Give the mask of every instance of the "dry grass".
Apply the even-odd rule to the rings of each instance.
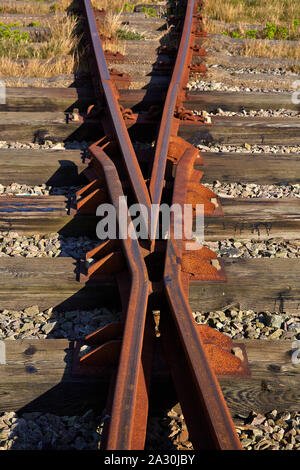
[[[48,58],[53,57],[60,55],[65,55],[72,54],[76,53],[77,49],[80,39],[76,34],[78,23],[78,19],[65,13],[62,17],[57,15],[47,24],[51,31],[50,39],[44,45],[42,53]]]
[[[99,10],[103,9],[107,11],[118,12],[122,12],[124,9],[126,4],[131,6],[133,8],[135,5],[148,4],[148,5],[158,3],[162,0],[91,0],[94,7],[99,9]]]
[[[25,14],[31,14],[42,15],[57,11],[57,12],[66,11],[71,5],[75,6],[73,0],[60,0],[49,2],[29,0],[16,0],[14,3],[3,0],[0,5],[0,13]],[[126,4],[132,6],[139,4],[151,4],[159,2],[161,0],[91,0],[94,7],[100,10],[103,9],[107,11],[118,12],[123,11]]]
[[[251,27],[247,24],[240,22],[229,26],[228,23],[220,22],[210,19],[206,19],[205,22],[206,26],[206,30],[208,34],[221,34],[225,31],[228,33],[237,32],[243,38],[247,38],[247,32],[252,30],[257,30],[256,37],[258,39],[268,39],[267,34],[265,31],[266,23],[262,24],[261,26],[257,25]],[[285,40],[298,40],[300,37],[300,26],[298,25],[294,26],[293,24],[287,24],[285,25],[287,36]],[[278,36],[280,37],[275,37],[275,39],[282,39],[282,37]]]
[[[205,14],[212,19],[232,23],[246,22],[253,23],[260,23],[264,24],[268,22],[279,24],[291,23],[295,19],[300,19],[300,4],[299,0],[205,0]]]
[[[20,77],[24,78],[31,77],[38,77],[42,78],[52,77],[57,75],[72,74],[76,66],[76,59],[72,56],[67,56],[65,57],[61,56],[57,58],[45,60],[33,59],[18,61],[4,57],[0,57],[0,77]]]
[[[56,2],[54,2],[55,6],[55,11],[60,12],[65,11],[72,5],[74,8],[76,5],[76,1],[72,0],[59,0]]]
[[[51,2],[35,1],[24,1],[18,0],[14,2],[7,2],[4,0],[1,4],[0,9],[0,13],[17,14],[32,14],[41,15],[48,14],[54,12],[61,12],[66,10],[73,2],[73,0],[59,0]]]
[[[209,18],[204,18],[204,23],[206,32],[209,34],[220,34],[225,30],[225,26]]]
[[[48,41],[43,42],[36,44],[31,44],[29,40],[15,41],[13,38],[9,39],[2,39],[0,42],[0,57],[6,57],[10,59],[21,59],[25,58],[46,59],[53,58],[62,55],[75,54],[80,39],[75,34],[77,23],[77,19],[64,13],[64,16],[59,15],[55,15],[53,19],[47,25],[50,29],[51,33]]]
[[[103,22],[99,23],[98,29],[99,33],[107,37],[109,39],[103,43],[103,49],[113,52],[113,53],[118,52],[124,55],[126,49],[124,43],[120,40],[117,39],[117,34],[121,27],[122,20],[121,17],[121,13],[113,13],[112,11],[108,11],[104,18]],[[111,38],[115,39],[112,41],[108,40]]]
[[[118,12],[122,11],[123,10],[126,3],[126,0],[92,0],[92,5],[96,8],[100,10],[103,9],[107,11]]]
[[[297,40],[299,36],[299,28],[294,26],[294,20],[300,20],[300,0],[206,0],[205,5],[206,25],[206,29],[209,34],[221,34],[224,30],[229,31],[229,25],[234,25],[234,30],[238,32],[242,37],[246,37],[246,32],[249,28],[246,24],[259,24],[264,27],[269,23],[286,28],[289,39]],[[287,40],[275,42],[265,39],[247,39],[244,44],[232,51],[236,55],[251,57],[278,58],[294,60],[298,60],[300,56],[300,44],[292,44]]]
[[[115,41],[113,42],[109,41],[105,41],[101,44],[103,45],[103,50],[105,51],[109,51],[113,53],[119,52],[121,54],[125,55],[126,49],[125,45],[121,42],[123,41]]]
[[[245,46],[239,54],[248,57],[280,58],[282,59],[299,60],[300,58],[300,45],[290,45],[288,41],[279,41],[275,44],[267,40],[252,40],[250,39],[245,42]]]
[[[104,35],[109,38],[114,37],[116,36],[118,31],[121,27],[122,20],[121,17],[121,13],[112,13],[110,10],[105,16],[104,20],[100,23],[99,28],[99,33]]]
[[[18,1],[13,4],[5,1],[1,3],[1,8],[0,12],[2,13],[13,14],[45,14],[49,13],[49,6],[45,4],[38,2],[34,2]]]
[[[51,30],[51,34],[49,40],[38,44],[32,44],[28,41],[17,42],[12,39],[0,40],[0,76],[41,77],[50,77],[60,74],[69,74],[73,72],[78,63],[78,46],[80,38],[75,35],[77,24],[77,19],[66,14],[62,15],[55,15],[47,25]]]

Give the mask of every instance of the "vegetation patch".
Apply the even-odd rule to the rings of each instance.
[[[298,60],[300,56],[300,43],[294,43],[300,39],[300,2],[297,0],[206,0],[204,7],[204,12],[206,20],[206,29],[209,34],[223,34],[228,37],[247,40],[242,44],[233,43],[229,51],[236,56],[259,57],[283,59]]]
[[[22,41],[27,41],[29,36],[28,32],[22,32],[17,29],[13,29],[18,25],[16,24],[7,25],[5,24],[0,22],[0,41],[7,40],[11,41],[15,43],[19,43]]]
[[[279,40],[297,40],[300,35],[300,20],[294,18],[292,25],[284,26],[277,25],[274,23],[267,23],[264,28],[260,29],[255,28],[253,29],[245,29],[240,26],[235,30],[227,31],[229,30],[222,31],[222,34],[234,38],[260,39]]]
[[[77,62],[73,56],[62,57],[62,56],[52,59],[41,60],[39,59],[31,59],[25,62],[5,57],[0,57],[0,77],[15,77],[19,78],[21,77],[26,78],[31,77],[40,78],[44,78],[73,73],[77,66]],[[19,86],[24,86],[22,80]]]
[[[146,15],[150,17],[154,17],[157,16],[157,13],[155,9],[151,7],[147,7],[143,6],[142,8],[142,12]]]
[[[62,12],[68,9],[76,9],[77,5],[73,0],[60,0],[57,2],[48,2],[40,0],[32,1],[19,0],[12,3],[5,0],[1,2],[0,13],[13,14],[35,14],[40,15],[47,14],[55,12]]]
[[[204,4],[205,11],[205,15],[211,19],[229,23],[235,23],[237,24],[241,22],[256,23],[266,23],[266,18],[270,24],[291,24],[295,18],[300,19],[300,4],[299,0],[206,0]]]
[[[26,59],[30,58],[47,59],[62,55],[66,55],[73,54],[78,44],[78,40],[74,33],[77,23],[76,19],[66,15],[61,18],[58,16],[48,25],[51,31],[50,40],[37,44],[32,42],[29,38],[28,32],[23,32],[17,29],[12,25],[8,25],[0,24],[0,57],[5,57],[13,59]]]
[[[121,29],[120,28],[117,32],[117,38],[121,40],[143,40],[144,38],[144,36],[137,32],[129,30]]]
[[[152,3],[153,4],[158,3],[162,0],[129,0],[131,1],[125,0],[92,0],[93,7],[99,10],[103,9],[107,11],[111,11],[116,13],[123,12],[130,13],[135,11],[136,5],[139,5]],[[142,8],[142,12],[143,12],[149,16],[155,16],[158,14],[154,8],[146,6]]]
[[[267,40],[256,40],[248,39],[239,54],[248,57],[274,58],[296,60],[300,60],[300,45],[292,45],[287,41],[282,41],[277,44],[271,43]]]
[[[29,22],[28,27],[42,27],[43,25],[37,21],[34,21],[30,23]]]
[[[77,18],[65,14],[63,15],[55,15],[47,25],[51,31],[49,40],[35,44],[29,37],[28,32],[23,32],[16,28],[16,24],[7,25],[2,23],[0,25],[0,76],[46,77],[58,74],[68,74],[72,72],[78,61],[78,46],[80,38],[76,37],[77,22]]]

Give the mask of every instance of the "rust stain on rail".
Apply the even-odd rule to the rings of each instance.
[[[242,449],[217,379],[216,375],[249,375],[245,351],[235,348],[230,339],[209,328],[196,326],[188,301],[188,279],[212,280],[226,282],[226,275],[214,253],[191,242],[190,237],[180,240],[174,238],[175,215],[171,213],[170,238],[154,240],[149,233],[147,241],[129,237],[106,241],[87,254],[81,280],[99,282],[106,276],[113,276],[118,283],[122,304],[123,317],[121,322],[101,329],[86,337],[85,342],[91,349],[76,362],[75,372],[85,374],[101,373],[107,368],[112,372],[111,389],[107,403],[108,416],[102,444],[107,450],[144,449],[148,416],[148,403],[153,351],[158,340],[161,344],[182,406],[194,448]],[[183,108],[188,80],[193,56],[204,57],[205,51],[194,43],[197,37],[205,37],[201,15],[202,1],[187,0],[184,21],[171,18],[178,30],[181,26],[182,35],[156,138],[155,153],[146,171],[140,164],[131,142],[125,122],[130,121],[144,125],[150,117],[156,121],[161,113],[158,108],[152,108],[148,117],[141,119],[130,110],[121,108],[118,93],[106,64],[94,14],[90,0],[81,0],[92,47],[91,61],[97,102],[89,111],[90,117],[98,120],[104,131],[105,136],[89,148],[91,160],[85,174],[91,182],[78,192],[75,210],[80,215],[94,213],[100,203],[109,202],[126,215],[128,227],[132,221],[126,204],[120,208],[120,197],[128,196],[131,201],[145,205],[148,212],[144,219],[149,217],[151,203],[159,206],[165,202],[165,191],[173,204],[191,204],[195,213],[198,204],[204,205],[204,215],[222,215],[222,208],[216,195],[200,183],[203,172],[194,170],[194,160],[202,161],[198,150],[177,135],[180,119],[201,126],[206,125],[202,119],[194,119],[190,111]],[[185,234],[192,234],[192,220],[187,220]],[[154,234],[159,224],[159,216],[157,211],[154,222]],[[164,48],[163,53],[173,56],[175,52]]]

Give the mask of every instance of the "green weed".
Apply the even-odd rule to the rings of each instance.
[[[239,28],[235,30],[231,31],[223,31],[222,34],[233,38],[261,39],[276,40],[293,40],[297,39],[299,33],[298,30],[298,26],[300,25],[300,21],[298,19],[294,19],[291,26],[280,26],[273,23],[266,23],[265,27],[261,30],[255,29],[248,29],[245,31]]]
[[[140,33],[127,30],[118,29],[117,32],[117,38],[121,40],[141,40],[145,38],[140,34]]]
[[[15,43],[19,43],[23,41],[28,41],[29,36],[28,32],[22,32],[19,30],[13,29],[14,25],[6,25],[2,23],[0,23],[0,40],[3,41],[7,41],[7,40],[11,41]]]
[[[156,15],[156,10],[154,8],[150,7],[144,7],[146,6],[142,7],[142,12],[147,15],[151,17],[155,17]]]
[[[130,5],[129,3],[125,3],[124,8],[125,11],[129,13],[134,11],[135,5]]]
[[[246,38],[252,39],[256,39],[258,35],[258,30],[256,29],[252,30],[247,30],[246,33]]]
[[[28,27],[40,27],[43,25],[41,24],[37,21],[34,21],[30,23],[29,22]]]

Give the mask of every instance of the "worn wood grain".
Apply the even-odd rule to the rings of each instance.
[[[42,150],[36,149],[32,150],[26,149],[0,149],[0,178],[1,184],[6,185],[16,182],[21,184],[36,185],[45,183],[50,186],[75,186],[83,183],[85,179],[81,174],[87,165],[87,159],[84,151],[80,150]]]
[[[118,303],[117,285],[112,281],[107,280],[100,283],[95,283],[89,282],[85,284],[78,282],[78,262],[71,258],[33,258],[13,257],[0,259],[0,308],[4,308],[21,309],[27,306],[34,305],[39,305],[41,309],[46,309],[50,307],[55,307],[56,311],[62,311],[69,310],[73,308],[95,308],[100,306],[107,305],[107,301]]]
[[[57,111],[63,112],[77,108],[82,112],[86,112],[89,105],[94,103],[95,100],[92,88],[78,88],[72,87],[68,88],[24,87],[6,87],[6,104],[0,104],[0,111],[21,112],[35,112],[48,111],[52,112]],[[135,108],[134,110],[147,108],[152,104],[159,104],[163,98],[163,92],[158,89],[151,90],[150,94],[148,90],[125,90],[119,89],[120,99],[120,103],[125,107]],[[136,49],[138,57],[140,58],[140,51]]]
[[[53,214],[59,217],[66,215],[68,206],[68,199],[64,196],[38,196],[16,195],[8,195],[0,198],[0,212],[2,215],[7,214],[14,214],[15,216],[19,216],[25,213],[33,218],[40,217],[42,213]]]
[[[84,151],[78,150],[45,150],[13,149],[0,149],[0,180],[2,184],[9,184],[14,181],[21,183],[34,185],[45,183],[52,186],[69,185],[76,185],[82,183],[83,179],[81,174],[88,162]],[[204,172],[202,183],[211,183],[217,180],[224,182],[234,182],[264,184],[300,184],[300,157],[296,154],[257,154],[235,153],[216,153],[202,152],[204,165],[195,164],[195,168]]]
[[[300,120],[297,118],[269,118],[229,117],[216,116],[212,118],[212,125],[207,125],[199,126],[199,124],[191,122],[189,123],[183,122],[179,128],[179,135],[194,142],[225,144],[236,144],[243,145],[247,143],[251,144],[296,145],[300,144]]]
[[[244,109],[247,111],[251,110],[270,109],[288,109],[299,110],[299,105],[293,103],[291,99],[291,93],[283,92],[279,93],[239,92],[205,91],[191,91],[187,93],[187,99],[184,105],[187,109],[201,110],[205,110],[209,112],[216,112],[218,108],[220,108],[225,111],[231,111],[240,112]]]
[[[186,139],[195,139],[199,142],[212,143],[224,143],[243,144],[247,142],[251,144],[291,144],[295,145],[300,143],[300,120],[296,118],[255,118],[223,117],[217,116],[213,118],[213,125],[200,125],[192,122],[182,121],[179,128],[179,135]],[[97,141],[101,136],[101,131],[97,122],[91,120],[83,123],[71,121],[67,123],[65,114],[61,112],[4,112],[0,113],[0,131],[1,139],[7,141],[32,142],[46,139],[54,141],[91,140]],[[131,121],[125,122],[129,128],[134,125]],[[153,131],[153,125],[144,128],[148,133],[148,128]]]
[[[66,113],[60,112],[4,112],[0,112],[0,131],[1,139],[5,141],[32,142],[38,142],[46,140],[50,140],[54,142],[69,141],[77,140],[77,141],[97,139],[101,137],[101,133],[99,129],[99,125],[95,122],[89,121],[83,124],[79,122],[71,121],[67,121]]]
[[[266,311],[287,313],[300,314],[300,283],[299,279],[300,271],[300,264],[298,259],[266,258],[247,259],[229,258],[222,258],[221,263],[224,266],[228,282],[190,281],[189,300],[192,309],[200,311],[212,311],[225,308],[227,306],[237,306],[242,310]]]
[[[95,378],[76,379],[70,376],[70,369],[72,354],[72,343],[63,339],[48,339],[46,340],[37,340],[5,341],[6,348],[7,364],[0,369],[0,412],[9,410],[22,411],[39,411],[55,413],[66,415],[71,414],[81,414],[91,408],[101,412],[106,400],[108,383]]]
[[[67,226],[71,227],[73,218],[67,215],[68,205],[68,199],[64,196],[4,196],[0,198],[0,231],[14,230],[20,233],[34,234],[35,233],[46,234],[52,232],[60,231],[64,227],[66,227],[66,234],[71,233]]]
[[[247,416],[251,410],[263,413],[276,409],[280,411],[299,411],[300,399],[300,390],[299,386],[300,374],[300,364],[292,364],[291,354],[295,351],[292,347],[292,342],[286,341],[244,340],[250,365],[251,373],[251,378],[239,381],[226,379],[222,379],[220,383],[228,405],[233,415]]]
[[[204,230],[205,240],[210,241],[215,241],[228,238],[243,239],[264,240],[274,238],[299,239],[300,227],[300,198],[294,198],[271,199],[253,198],[220,198],[220,202],[224,215],[220,217],[205,217],[204,224]]]
[[[236,305],[243,309],[251,309],[257,311],[277,311],[300,315],[300,264],[298,259],[272,259],[264,258],[250,259],[222,258],[221,262],[224,266],[228,282],[191,281],[189,292],[189,302],[193,311],[211,311],[231,305]],[[111,279],[97,283],[89,282],[85,284],[77,282],[78,265],[75,260],[68,258],[40,258],[6,257],[0,259],[0,308],[21,309],[37,303],[42,310],[54,306],[59,312],[71,308],[95,308],[111,299],[112,292],[117,292],[116,283]],[[119,298],[117,294],[115,298],[116,305]]]
[[[23,112],[68,111],[74,108],[77,108],[81,111],[86,112],[88,106],[93,103],[94,97],[93,90],[90,88],[78,88],[72,87],[68,88],[24,87],[6,87],[6,103],[0,105],[0,111],[15,112]]]
[[[94,97],[93,92],[91,88],[81,88],[69,87],[71,88],[6,87],[6,103],[0,105],[1,111],[66,111],[74,108],[78,108],[82,111],[86,111],[88,105],[93,103]],[[299,109],[298,105],[292,103],[291,94],[286,92],[278,93],[240,92],[238,94],[234,92],[210,91],[189,91],[184,105],[185,108],[199,111],[204,109],[209,112],[215,112],[219,107],[226,111],[233,111],[238,112],[242,110],[278,109],[283,108],[297,110]],[[158,103],[162,98],[162,93],[157,90],[152,90],[150,95],[148,90],[119,90],[121,104],[127,107],[132,107],[139,108],[140,105],[152,102]],[[141,60],[141,55],[139,49],[135,46],[130,51],[130,44],[135,41],[127,41],[126,45],[131,56],[138,56]]]
[[[298,154],[264,154],[229,153],[217,153],[201,152],[203,157],[203,165],[196,165],[196,168],[204,172],[201,182],[208,183],[218,180],[223,183],[228,182],[255,183],[256,184],[299,184],[300,180],[300,159]]]
[[[96,225],[99,218],[92,216],[76,216],[68,215],[70,205],[67,196],[2,196],[0,199],[0,231],[12,230],[21,234],[32,235],[37,233],[43,235],[53,232],[58,232],[64,236],[68,236],[83,235],[95,238],[96,234]]]
[[[7,361],[7,365],[0,365],[0,412],[11,410],[51,411],[65,414],[84,411],[92,407],[98,409],[104,406],[107,389],[107,385],[99,378],[75,378],[70,375],[70,367],[72,356],[72,344],[66,339],[46,339],[44,340],[27,340],[5,341]],[[233,416],[239,415],[246,416],[253,410],[264,413],[273,409],[294,411],[299,410],[300,402],[300,366],[292,363],[291,359],[292,343],[288,341],[268,341],[244,340],[251,371],[251,377],[246,379],[234,377],[220,379],[221,386],[230,410]]]
[[[63,236],[87,236],[95,238],[96,232],[97,218],[92,216],[85,216],[83,217],[67,215],[54,215],[50,213],[40,213],[35,217],[30,214],[30,218],[27,213],[9,216],[0,216],[0,231],[6,231],[11,230],[28,236],[36,234],[44,235],[56,232]]]
[[[277,237],[293,239],[299,239],[300,221],[300,198],[269,199],[253,198],[220,198],[224,216],[205,217],[204,226],[205,239],[210,242],[227,238],[235,238],[263,240]],[[68,200],[65,196],[1,196],[0,201],[0,231],[13,230],[28,235],[36,233],[45,234],[52,232],[58,232],[64,236],[81,235],[87,235],[95,237],[97,218],[92,216],[72,216],[67,214]]]

